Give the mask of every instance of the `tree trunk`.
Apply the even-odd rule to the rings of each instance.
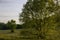
[[[12,28],[11,33],[14,33],[14,29],[13,30]]]

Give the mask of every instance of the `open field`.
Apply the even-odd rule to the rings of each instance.
[[[0,40],[39,40],[32,37],[34,36],[29,36],[31,37],[21,35],[20,32],[24,30],[22,29],[17,29],[17,31],[16,29],[14,33],[9,32],[11,31],[9,30],[0,30]]]
[[[34,34],[36,34],[37,32],[36,30],[33,29],[16,29],[14,33],[11,33],[11,31],[10,30],[0,30],[0,40],[42,40],[42,39],[38,39],[36,35],[32,35],[31,32],[33,32]],[[59,36],[60,34],[58,36],[56,36],[57,34],[56,35],[54,34],[54,36],[51,36],[53,39],[48,39],[48,40],[60,40],[60,36]],[[60,33],[60,30],[59,33]],[[56,36],[56,37],[55,36]],[[47,38],[48,38],[48,37]]]

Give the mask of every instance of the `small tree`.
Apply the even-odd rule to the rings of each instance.
[[[16,27],[16,22],[13,20],[9,21],[8,21],[7,25],[11,30],[11,32],[15,32],[14,31]]]

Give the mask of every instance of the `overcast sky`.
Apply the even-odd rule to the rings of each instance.
[[[13,19],[16,20],[16,21],[18,24],[19,14],[20,13],[22,9],[24,4],[25,4],[27,0],[0,0],[0,22],[4,22],[5,23],[9,20]]]

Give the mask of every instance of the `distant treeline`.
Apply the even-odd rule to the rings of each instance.
[[[3,23],[0,23],[0,30],[4,30],[11,29],[6,25],[8,24]],[[16,29],[22,29],[23,28],[22,25],[18,24],[15,25],[17,25]]]

